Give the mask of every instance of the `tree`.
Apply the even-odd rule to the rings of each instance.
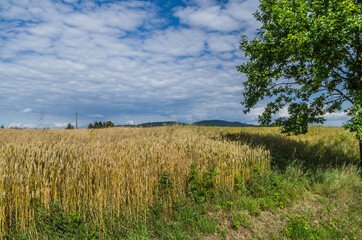
[[[90,129],[94,128],[91,122],[90,124],[89,122],[88,129]]]
[[[99,124],[96,120],[94,123],[94,128],[100,128]]]
[[[3,129],[4,129],[4,125],[0,125],[2,126],[0,128]]]
[[[105,129],[106,128],[114,127],[115,126],[113,122],[111,121],[106,121],[104,125]]]
[[[67,126],[68,127],[64,128],[68,130],[69,129],[74,129],[74,125],[73,127],[69,122]]]
[[[274,121],[283,127],[282,132],[289,134],[303,134],[307,132],[309,124],[325,122],[324,114],[339,111],[344,111],[351,117],[345,127],[355,132],[360,144],[360,151],[362,160],[362,41],[362,4],[360,0],[262,0],[259,9],[254,15],[257,20],[263,24],[254,40],[249,41],[244,35],[240,44],[240,48],[249,60],[238,67],[239,71],[246,74],[248,80],[244,82],[244,99],[242,103],[245,107],[245,114],[261,100],[268,97],[272,100],[267,104],[263,113],[259,118],[260,124],[269,124]],[[278,113],[282,108],[287,108],[289,116],[275,119],[271,117]]]

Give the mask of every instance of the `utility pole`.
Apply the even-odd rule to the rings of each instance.
[[[76,112],[76,129],[78,129],[77,114]]]

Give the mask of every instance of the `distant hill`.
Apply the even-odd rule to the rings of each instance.
[[[222,120],[202,120],[204,121],[200,121],[193,123],[193,125],[202,126],[209,126],[226,127],[241,127],[256,126],[251,124],[246,124],[238,122],[230,122]]]
[[[117,127],[155,127],[164,126],[181,125],[187,125],[187,124],[179,122],[171,121],[165,121],[163,122],[148,122],[140,124],[134,125],[117,125]]]
[[[191,125],[202,126],[208,126],[227,127],[243,127],[256,126],[256,125],[240,123],[241,122],[230,122],[222,120],[202,120],[204,121],[199,121],[191,124]],[[157,127],[162,126],[181,125],[190,125],[185,123],[172,121],[165,121],[161,122],[148,122],[140,124],[134,125],[118,125],[115,127]]]

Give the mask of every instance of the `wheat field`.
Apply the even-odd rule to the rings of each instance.
[[[195,164],[202,172],[215,165],[217,188],[233,188],[235,175],[241,173],[245,181],[256,166],[265,171],[270,170],[270,153],[262,147],[251,147],[246,144],[226,140],[217,128],[207,128],[174,126],[143,129],[139,128],[118,128],[95,130],[26,130],[6,129],[0,131],[0,236],[4,236],[9,229],[17,229],[24,230],[34,224],[35,208],[44,207],[53,202],[59,202],[66,210],[89,214],[85,218],[90,219],[100,226],[104,225],[103,209],[109,209],[116,215],[128,214],[146,218],[148,209],[160,196],[159,191],[160,179],[165,171],[172,182],[173,187],[167,195],[167,204],[170,209],[175,201],[187,194],[187,184],[191,164]]]

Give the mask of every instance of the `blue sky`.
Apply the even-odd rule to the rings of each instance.
[[[252,123],[257,123],[257,116],[261,113],[266,102],[262,102],[246,115],[242,114],[242,83],[246,79],[235,68],[246,60],[238,48],[241,35],[247,35],[250,39],[254,37],[259,25],[252,16],[258,6],[258,0],[231,0],[227,1],[199,0],[171,1],[116,1],[68,0],[0,0],[0,123],[6,126],[63,128],[67,123],[73,123],[77,111],[80,127],[86,127],[89,122],[110,120],[117,124],[138,123],[153,121],[180,121],[188,123],[206,119],[219,119]],[[344,113],[328,114],[327,125],[339,125],[347,119]],[[279,115],[286,116],[286,110]]]

